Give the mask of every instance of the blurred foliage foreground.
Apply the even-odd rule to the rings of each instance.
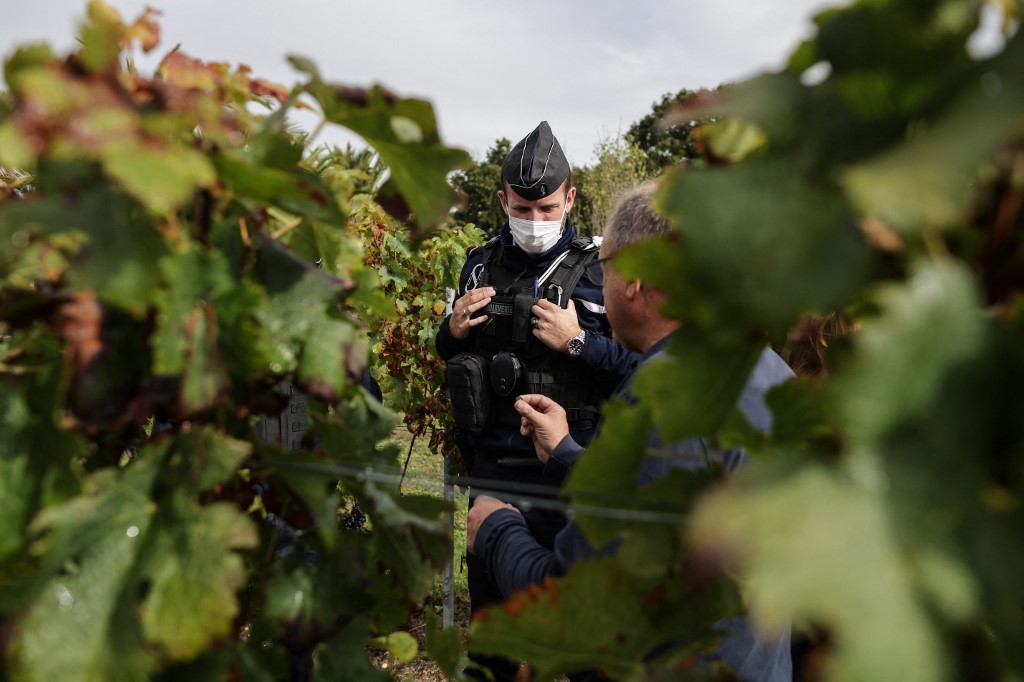
[[[1021,3],[872,0],[817,15],[817,34],[795,50],[785,70],[738,84],[668,116],[716,120],[704,133],[721,165],[667,172],[657,201],[678,229],[672,240],[623,254],[617,265],[670,293],[670,312],[685,322],[668,359],[637,378],[638,406],[610,405],[603,431],[567,485],[577,520],[595,543],[619,539],[618,555],[587,563],[486,613],[470,629],[478,647],[532,662],[540,678],[596,667],[621,680],[666,680],[728,673],[693,665],[715,641],[714,621],[746,609],[765,631],[792,625],[814,633],[810,673],[851,680],[1020,679],[1024,674],[1024,517],[1024,325],[1021,197],[1024,180],[1024,41],[1016,30]],[[427,591],[450,543],[439,500],[399,494],[390,476],[399,453],[377,445],[391,431],[392,417],[354,388],[372,340],[392,373],[408,365],[380,320],[405,313],[424,346],[444,303],[428,295],[398,304],[386,288],[429,271],[388,262],[405,247],[345,229],[354,207],[351,184],[311,168],[300,141],[285,131],[285,112],[302,105],[364,137],[390,173],[375,196],[381,207],[409,224],[411,244],[446,217],[452,202],[446,176],[469,159],[440,143],[430,105],[372,89],[327,84],[309,61],[291,59],[306,82],[290,90],[172,51],[150,79],[123,65],[123,48],[153,49],[160,31],[150,12],[130,24],[93,0],[77,52],[59,61],[42,45],[20,48],[4,64],[10,95],[0,102],[0,250],[3,351],[0,399],[0,635],[6,675],[15,680],[280,679],[287,652],[317,647],[316,677],[327,681],[387,678],[366,659],[367,643],[408,653],[408,637],[392,633]],[[753,433],[731,407],[765,340],[779,343],[802,316],[840,310],[855,320],[854,332],[830,350],[828,375],[798,379],[772,393],[775,427],[766,437]],[[631,484],[652,426],[671,439],[700,434],[721,445],[744,445],[757,463],[724,485],[713,472],[674,476],[642,490]],[[257,441],[252,421],[281,409],[285,380],[308,394],[311,434],[293,450]],[[427,647],[449,675],[459,676],[459,634],[432,630]],[[981,16],[1003,18],[1003,43],[983,56],[973,47]],[[368,515],[370,532],[339,531],[338,512],[354,502]],[[302,532],[305,551],[281,552],[281,519]],[[441,428],[435,404],[409,427]],[[149,442],[139,435],[153,415],[164,428]],[[439,273],[458,268],[450,250]]]

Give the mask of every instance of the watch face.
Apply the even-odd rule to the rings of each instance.
[[[574,337],[568,341],[568,350],[569,354],[573,356],[577,356],[581,354],[583,350],[584,346],[584,340],[578,337]]]

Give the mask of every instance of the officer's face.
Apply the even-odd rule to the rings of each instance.
[[[523,198],[512,189],[508,187],[498,193],[503,206],[510,216],[531,221],[546,221],[559,220],[572,209],[576,191],[576,187],[565,189],[566,182],[557,190],[548,196],[532,201]]]

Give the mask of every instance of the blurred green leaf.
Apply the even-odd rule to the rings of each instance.
[[[138,634],[124,618],[133,608],[137,594],[129,581],[137,561],[143,554],[155,511],[148,498],[159,469],[161,458],[154,453],[129,468],[117,481],[107,475],[93,479],[99,486],[95,494],[80,497],[65,505],[47,508],[34,522],[36,530],[48,532],[38,551],[48,550],[45,562],[52,567],[51,580],[26,616],[11,645],[11,664],[19,679],[85,681],[125,678],[143,679],[153,662],[143,647]]]
[[[216,178],[213,166],[207,157],[197,150],[186,147],[151,148],[140,144],[123,143],[106,145],[103,151],[103,167],[109,175],[131,195],[155,213],[163,215],[171,212],[185,204],[197,189],[210,186]]]
[[[905,286],[891,285],[880,289],[878,296],[883,313],[882,317],[856,337],[862,353],[838,389],[848,435],[859,444],[870,447],[909,416],[921,414],[928,409],[934,396],[941,390],[947,373],[976,354],[983,346],[985,338],[985,322],[970,275],[964,268],[950,263],[928,264],[919,262]]]
[[[466,152],[444,146],[440,140],[432,107],[424,100],[398,98],[379,86],[366,89],[336,87],[324,82],[313,64],[307,60],[291,57],[292,65],[312,78],[306,89],[319,103],[327,120],[345,127],[360,135],[378,152],[392,174],[380,192],[382,198],[395,199],[399,194],[411,212],[420,233],[444,220],[454,202],[454,194],[446,179],[450,172],[468,166],[471,160]]]
[[[94,290],[105,300],[135,314],[142,314],[155,291],[159,278],[159,271],[151,265],[167,253],[166,244],[140,206],[120,193],[108,190],[93,190],[70,196],[53,195],[6,204],[0,212],[0,232],[7,234],[20,230],[56,233],[81,232],[89,237],[90,247],[82,250],[76,258],[67,278],[75,290]],[[50,170],[40,169],[39,183],[46,184],[52,172],[58,174],[64,169],[54,168]]]
[[[645,270],[652,283],[680,301],[690,302],[697,292],[716,291],[715,298],[703,297],[708,308],[695,310],[698,320],[717,330],[733,329],[766,330],[771,338],[780,338],[799,315],[810,310],[830,310],[844,305],[867,275],[868,249],[845,205],[827,185],[806,181],[791,160],[752,161],[736,168],[668,174],[655,201],[677,228],[680,238],[672,245],[677,267],[661,273]],[[636,259],[647,257],[655,247],[635,249]],[[734,200],[737,192],[743,192],[743,201]]]
[[[755,487],[733,486],[707,498],[695,514],[692,527],[696,545],[712,555],[736,557],[744,567],[742,581],[748,595],[754,619],[775,629],[785,626],[795,612],[831,626],[839,643],[827,674],[838,679],[883,679],[932,680],[947,679],[948,658],[908,575],[889,521],[886,500],[843,476],[809,464],[799,471]]]
[[[392,679],[389,674],[372,664],[368,658],[366,648],[368,638],[368,626],[365,618],[356,618],[346,627],[323,644],[317,651],[317,664],[314,670],[313,682],[333,682],[337,680],[357,680],[369,682],[387,682]]]
[[[417,656],[419,649],[417,641],[410,633],[403,631],[398,631],[388,635],[374,638],[369,641],[371,646],[387,650],[390,653],[395,656],[399,663],[407,663],[413,660]]]
[[[1024,105],[1024,39],[1018,35],[1011,40],[1004,53],[972,70],[970,77],[937,120],[919,125],[920,131],[904,144],[849,168],[843,175],[843,184],[861,213],[878,218],[902,234],[911,235],[947,230],[962,223],[972,206],[977,190],[976,182],[979,172],[1003,145],[1024,135],[1024,119],[1019,115]]]
[[[151,581],[142,612],[142,626],[148,640],[159,645],[171,659],[179,660],[191,658],[208,648],[210,644],[229,635],[239,607],[235,592],[245,584],[246,572],[241,558],[234,550],[256,548],[258,541],[252,522],[229,504],[216,504],[200,507],[182,490],[172,495],[167,509],[162,510],[151,532],[148,551],[139,570]]]

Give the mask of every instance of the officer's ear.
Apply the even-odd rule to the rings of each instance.
[[[632,301],[636,300],[644,293],[646,293],[646,288],[643,287],[641,281],[637,279],[627,281],[625,291],[625,296],[627,300]]]

